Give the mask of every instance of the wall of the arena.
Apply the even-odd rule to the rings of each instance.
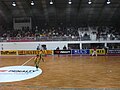
[[[10,56],[14,56],[29,55],[37,55],[41,53],[42,51],[42,54],[46,55],[44,56],[49,55],[90,55],[88,56],[92,55],[93,51],[93,49],[73,49],[71,50],[1,50],[0,52],[0,56],[7,56],[5,55]],[[96,51],[98,56],[105,55],[120,55],[120,49],[115,49],[117,50],[114,49],[113,51],[113,49],[105,51],[104,49],[97,49]]]
[[[38,46],[45,45],[46,45],[47,50],[54,50],[58,47],[61,49],[63,49],[64,44],[67,48],[68,46],[68,44],[76,44],[74,43],[79,44],[80,44],[80,49],[82,49],[82,44],[85,43],[104,43],[105,47],[107,44],[108,43],[120,43],[120,41],[50,41],[46,42],[1,42],[0,45],[0,50],[36,50],[37,46],[40,45]]]
[[[47,50],[54,50],[59,46],[60,49],[62,49],[65,44],[67,47],[67,42],[8,42],[4,43],[1,43],[0,46],[0,50],[36,50],[37,46],[40,46],[41,49],[41,45],[46,45]]]

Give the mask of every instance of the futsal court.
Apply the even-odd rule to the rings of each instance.
[[[0,90],[49,90],[63,90],[61,89],[70,90],[79,90],[77,89],[84,90],[96,90],[91,88],[97,88],[97,90],[108,90],[107,88],[111,88],[110,90],[119,90],[120,86],[120,56],[77,56],[59,56],[59,58],[56,54],[56,56],[48,56],[44,57],[45,61],[45,62],[40,61],[40,67],[38,68],[42,69],[42,74],[39,75],[39,76],[29,79],[20,81],[12,82],[6,82],[0,83]],[[11,66],[34,66],[34,61],[32,58],[32,56],[1,56],[0,59],[0,67]]]

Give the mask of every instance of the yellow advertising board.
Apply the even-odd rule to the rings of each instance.
[[[4,51],[0,51],[1,53],[1,55],[17,55],[17,50],[2,50]]]
[[[51,55],[53,54],[53,50],[46,50],[46,54]]]
[[[35,55],[40,54],[41,51],[42,53],[43,54],[48,54],[52,55],[52,50],[41,50],[43,51],[39,50],[18,50],[18,55]]]
[[[40,53],[38,50],[18,50],[18,55],[36,55]]]
[[[97,49],[96,52],[97,50],[97,54],[105,54],[105,50],[103,49]],[[92,54],[93,53],[93,49],[90,49],[90,54]]]

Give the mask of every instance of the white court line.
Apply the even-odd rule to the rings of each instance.
[[[31,58],[21,65],[22,66],[23,66],[27,63],[33,59],[33,57]]]

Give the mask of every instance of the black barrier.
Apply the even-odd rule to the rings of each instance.
[[[54,54],[71,54],[71,50],[54,50]]]

